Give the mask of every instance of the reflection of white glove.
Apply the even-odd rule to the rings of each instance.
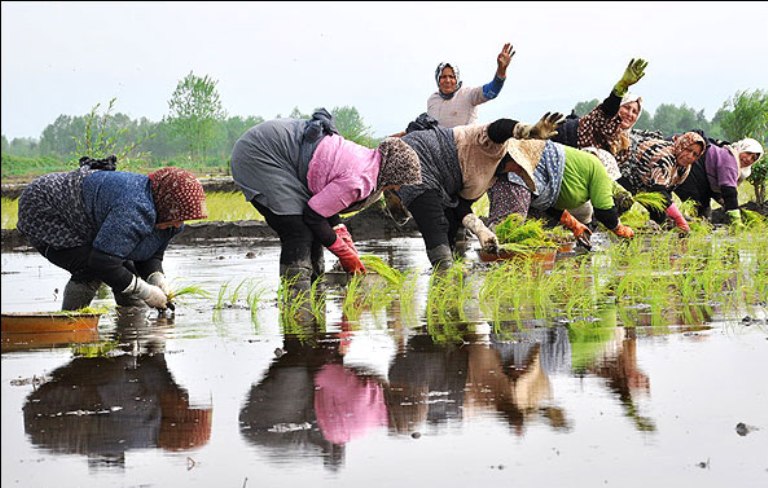
[[[158,287],[167,295],[171,295],[171,290],[169,285],[163,272],[157,271],[149,275],[147,279],[147,282]]]
[[[160,309],[165,309],[168,300],[166,294],[157,286],[149,284],[135,275],[129,286],[121,292],[123,293],[135,295],[146,302],[149,307]]]

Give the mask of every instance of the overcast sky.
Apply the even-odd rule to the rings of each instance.
[[[2,133],[10,140],[18,136],[39,138],[44,128],[60,115],[86,115],[94,105],[117,98],[115,111],[156,121],[169,113],[168,102],[178,82],[190,72],[215,79],[227,115],[287,116],[295,106],[307,114],[317,107],[355,106],[376,137],[399,131],[426,108],[427,97],[436,90],[433,71],[441,60],[458,64],[465,86],[483,85],[493,78],[497,55],[505,41],[516,48],[500,97],[479,107],[479,122],[489,122],[503,116],[531,122],[550,109],[567,112],[578,102],[606,96],[633,56],[648,59],[646,75],[632,90],[643,96],[651,114],[660,103],[686,104],[710,117],[738,90],[768,89],[768,2],[502,2],[70,2],[2,2]]]

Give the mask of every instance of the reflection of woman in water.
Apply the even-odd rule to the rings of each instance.
[[[382,381],[372,375],[344,366],[343,360],[348,338],[346,329],[340,334],[314,331],[300,336],[285,334],[283,347],[261,381],[252,387],[239,416],[241,432],[250,442],[270,448],[269,453],[281,461],[296,457],[296,451],[303,451],[307,454],[322,456],[327,466],[336,469],[343,464],[344,444],[373,428],[387,425],[387,420]]]
[[[647,375],[638,368],[636,349],[636,332],[634,328],[621,328],[616,330],[623,332],[617,354],[602,358],[591,369],[597,376],[607,379],[607,384],[611,391],[617,394],[620,401],[625,410],[627,416],[633,419],[638,430],[645,431],[656,431],[654,420],[639,414],[634,397],[640,394],[647,394],[650,390],[650,381]]]
[[[190,408],[188,393],[175,382],[164,357],[162,343],[157,343],[157,328],[153,328],[154,337],[149,341],[139,333],[138,344],[143,348],[134,353],[110,357],[78,357],[53,372],[49,380],[29,396],[23,408],[25,430],[33,444],[55,452],[83,454],[97,462],[123,465],[126,450],[158,447],[171,450],[191,449],[203,445],[209,440],[211,431],[211,408]],[[135,320],[145,321],[143,314],[121,316],[117,326],[118,342],[125,344],[127,335],[136,333]],[[124,323],[133,319],[134,324]]]

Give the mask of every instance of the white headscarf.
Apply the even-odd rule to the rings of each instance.
[[[758,154],[758,157],[755,161],[755,163],[763,157],[764,151],[763,147],[757,140],[750,138],[744,138],[727,146],[735,158],[739,168],[739,173],[738,183],[740,183],[748,178],[751,174],[753,164],[742,169],[740,161],[740,154],[745,152]]]

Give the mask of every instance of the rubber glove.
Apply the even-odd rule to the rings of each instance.
[[[478,237],[483,251],[490,253],[498,253],[499,244],[497,236],[483,223],[478,216],[473,213],[469,213],[462,220],[462,225]]]
[[[366,270],[363,264],[360,260],[357,253],[345,243],[343,239],[337,238],[335,242],[328,248],[332,253],[338,257],[342,267],[346,272],[354,274],[359,273],[366,273]]]
[[[690,232],[690,228],[686,220],[675,204],[671,204],[666,210],[666,214],[674,221],[676,226],[682,231],[686,233]]]
[[[612,232],[616,235],[623,238],[629,239],[634,237],[634,231],[629,227],[620,223],[616,228],[612,229]]]
[[[532,125],[520,122],[516,124],[513,130],[513,138],[518,139],[548,139],[558,134],[556,127],[565,120],[565,116],[558,112],[546,112],[536,124]]]
[[[168,301],[167,296],[159,287],[148,283],[136,276],[134,276],[131,282],[122,293],[136,295],[141,299],[149,306],[160,310],[164,310]]]
[[[615,84],[613,91],[617,96],[622,97],[627,93],[629,87],[636,83],[645,75],[644,70],[648,63],[644,60],[639,58],[637,59],[632,59],[629,63],[621,79]]]
[[[613,184],[613,197],[616,208],[619,215],[620,215],[626,212],[633,206],[634,202],[632,194],[628,191],[621,185],[615,182]]]
[[[572,231],[577,240],[588,248],[591,248],[591,243],[589,239],[592,233],[589,228],[574,217],[566,210],[562,214],[559,223]]]
[[[358,251],[355,246],[352,238],[345,224],[342,223],[337,225],[332,228],[336,234],[337,238],[341,239],[358,255]]]
[[[149,275],[147,279],[148,283],[159,287],[166,295],[170,295],[171,291],[170,287],[163,272],[157,271]]]

